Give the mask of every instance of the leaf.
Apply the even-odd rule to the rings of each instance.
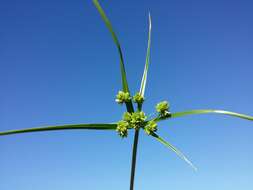
[[[120,59],[120,66],[122,82],[122,87],[124,92],[129,92],[130,95],[130,93],[127,80],[125,68],[124,63],[122,50],[118,39],[115,32],[114,31],[111,23],[105,13],[103,9],[98,1],[99,0],[93,0],[93,3],[97,9],[106,25],[110,32],[112,36],[114,42],[117,47]],[[129,112],[133,112],[134,111],[133,106],[131,101],[126,103],[127,109]]]
[[[253,117],[248,115],[238,113],[229,111],[219,110],[206,109],[204,110],[192,110],[181,112],[172,113],[171,115],[171,119],[172,118],[180,117],[188,115],[202,114],[206,114],[213,113],[227,115],[240,118],[243,119],[249,120],[253,121]]]
[[[162,118],[159,117],[154,120],[157,122],[164,120],[168,120],[166,119],[181,117],[189,115],[206,114],[219,114],[228,115],[233,117],[237,117],[239,118],[248,120],[253,121],[253,117],[248,115],[238,113],[229,111],[222,110],[206,109],[203,109],[199,110],[191,110],[180,112],[171,113],[170,117]]]
[[[149,65],[150,56],[150,52],[151,36],[151,29],[152,27],[151,16],[149,12],[149,28],[148,41],[147,52],[146,57],[146,61],[144,70],[141,83],[140,91],[140,95],[144,97],[145,91],[146,86],[147,76]]]
[[[99,12],[102,18],[110,32],[114,41],[114,42],[116,45],[117,46],[120,58],[120,65],[122,80],[123,91],[125,92],[129,92],[128,85],[126,77],[125,67],[124,65],[123,56],[120,44],[116,35],[109,20],[106,15],[100,4],[97,0],[93,0],[93,2],[95,6]]]
[[[184,154],[171,144],[168,142],[167,142],[156,134],[154,133],[152,134],[151,134],[154,138],[164,145],[168,148],[172,150],[174,152],[182,159],[186,162],[196,171],[197,169],[192,163]]]
[[[65,130],[87,129],[88,130],[112,130],[116,129],[117,125],[118,124],[71,124],[67,125],[53,126],[34,128],[30,128],[17,130],[12,130],[1,132],[0,131],[0,136],[7,135],[22,133],[36,132],[47,131]]]

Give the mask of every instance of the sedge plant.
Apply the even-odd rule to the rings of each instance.
[[[93,3],[97,9],[110,32],[119,54],[120,69],[121,75],[122,89],[118,93],[115,100],[118,104],[126,106],[126,112],[122,116],[121,120],[117,122],[111,123],[71,124],[66,125],[42,127],[21,129],[22,130],[13,130],[0,132],[0,136],[22,133],[65,130],[109,130],[114,131],[122,138],[127,138],[129,130],[134,130],[134,138],[132,150],[132,156],[130,180],[130,190],[134,190],[134,185],[136,162],[139,134],[142,131],[152,138],[164,145],[175,153],[195,170],[197,169],[186,156],[173,145],[165,140],[157,134],[158,128],[158,123],[163,120],[168,120],[189,115],[202,114],[207,114],[211,113],[227,115],[253,121],[253,117],[251,116],[234,112],[222,110],[208,109],[191,110],[179,112],[171,112],[169,101],[162,101],[157,104],[155,108],[156,110],[156,114],[149,118],[142,109],[142,106],[145,100],[145,91],[149,65],[150,56],[151,34],[151,17],[149,13],[148,43],[144,70],[139,91],[134,96],[130,93],[126,74],[122,50],[118,39],[107,16],[106,15],[98,0],[93,0]]]

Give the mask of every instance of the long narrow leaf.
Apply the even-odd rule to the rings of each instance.
[[[122,81],[123,90],[126,92],[129,92],[129,90],[126,75],[124,63],[123,56],[120,44],[116,35],[109,20],[100,4],[98,1],[99,0],[93,0],[93,2],[95,6],[99,12],[102,18],[105,23],[111,34],[115,44],[116,44],[119,53],[120,59],[120,65]]]
[[[146,59],[145,66],[142,78],[140,90],[140,94],[144,97],[146,85],[147,77],[148,70],[149,66],[150,54],[151,36],[151,29],[152,27],[151,16],[149,12],[149,26],[148,41],[147,51],[146,55]]]
[[[226,115],[239,118],[248,120],[253,121],[253,116],[251,116],[234,112],[222,110],[206,109],[202,109],[200,110],[191,110],[180,112],[171,113],[170,117],[165,118],[156,118],[155,121],[157,122],[163,120],[168,120],[166,119],[181,117],[189,115],[206,114],[219,114]]]
[[[187,163],[195,170],[197,170],[197,169],[187,157],[179,150],[171,144],[163,139],[156,134],[154,133],[152,134],[151,134],[154,138],[164,145],[168,148],[172,150],[174,152],[182,159]]]
[[[219,110],[212,110],[207,109],[205,110],[192,110],[181,112],[176,112],[171,114],[171,118],[181,117],[184,116],[188,115],[203,114],[207,114],[211,113],[227,115],[240,118],[243,119],[249,120],[253,121],[253,117],[248,115],[238,113],[229,111]]]
[[[48,131],[65,130],[74,130],[78,129],[97,130],[112,130],[116,129],[117,125],[118,124],[72,124],[74,125],[70,124],[69,125],[51,126],[45,127],[31,128],[16,130],[12,130],[1,132],[0,131],[0,136],[7,135],[22,133],[39,132],[44,131]]]
[[[120,66],[122,82],[122,87],[124,92],[128,92],[130,93],[127,80],[125,68],[124,63],[123,55],[121,47],[118,39],[115,32],[114,31],[111,23],[105,13],[103,9],[98,1],[99,0],[93,0],[93,3],[97,9],[106,25],[110,32],[112,36],[114,42],[117,47],[120,59]],[[129,112],[133,112],[133,106],[131,101],[127,103],[126,104],[127,108]]]

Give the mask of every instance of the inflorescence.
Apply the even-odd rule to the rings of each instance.
[[[138,130],[142,128],[148,136],[149,135],[150,135],[157,131],[157,124],[156,119],[162,119],[170,117],[169,107],[169,103],[166,101],[162,101],[156,105],[156,110],[158,115],[154,118],[152,119],[148,118],[144,112],[138,109],[138,111],[130,113],[131,112],[125,112],[122,117],[122,121],[121,119],[117,124],[117,126],[116,130],[118,133],[122,138],[127,137],[128,133],[128,129],[133,129]],[[132,98],[128,92],[119,91],[117,95],[116,94],[116,99],[115,101],[120,104],[127,103],[133,100],[138,106],[142,105],[145,99],[144,98],[140,93],[136,93],[134,97]]]
[[[116,97],[116,102],[120,104],[127,103],[125,102],[130,102],[131,100],[130,94],[127,92],[119,91]]]

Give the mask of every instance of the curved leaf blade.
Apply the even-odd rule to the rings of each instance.
[[[82,129],[91,130],[115,130],[117,126],[117,124],[70,124],[68,125],[51,126],[45,127],[31,128],[16,130],[12,130],[1,132],[0,131],[0,136],[16,134],[21,133],[39,132],[46,131],[50,131],[67,130],[78,130]]]
[[[229,111],[222,110],[206,109],[202,109],[200,110],[192,110],[180,112],[176,112],[171,114],[171,118],[174,118],[181,117],[189,115],[204,114],[210,114],[210,113],[227,115],[240,118],[243,119],[249,120],[253,121],[253,117],[248,115],[238,113]]]
[[[170,117],[164,118],[159,117],[155,118],[155,121],[158,122],[160,121],[169,119],[174,118],[181,117],[189,115],[207,114],[219,114],[226,115],[239,118],[242,119],[253,121],[253,116],[250,116],[248,115],[235,112],[227,111],[223,110],[207,109],[201,109],[199,110],[190,110],[186,111],[178,112],[171,113]]]
[[[112,25],[110,21],[106,15],[106,14],[100,4],[98,0],[93,0],[93,3],[97,9],[102,18],[110,32],[112,36],[114,42],[118,50],[119,55],[120,59],[120,66],[122,82],[122,87],[124,92],[129,92],[130,95],[130,93],[128,85],[127,79],[124,62],[122,50],[118,39],[115,32],[114,31]],[[133,106],[132,101],[128,102],[127,101],[126,105],[128,112],[134,112],[134,110]]]
[[[112,36],[114,42],[117,47],[119,53],[120,59],[120,65],[122,81],[122,84],[124,92],[129,92],[129,90],[126,75],[125,68],[124,64],[123,55],[119,41],[114,31],[110,22],[103,9],[98,1],[99,0],[93,0],[93,2],[95,6],[100,14],[102,18],[110,32]]]
[[[147,51],[146,56],[146,60],[143,74],[141,84],[140,91],[139,91],[142,96],[144,97],[146,85],[147,77],[148,70],[149,66],[150,58],[150,52],[151,40],[151,36],[152,22],[150,12],[149,14],[149,26],[148,41]]]
[[[188,164],[196,171],[197,169],[187,157],[179,150],[174,146],[168,142],[163,139],[155,133],[154,133],[152,134],[151,134],[154,138],[164,145],[168,148],[172,150],[175,153],[183,160]]]

